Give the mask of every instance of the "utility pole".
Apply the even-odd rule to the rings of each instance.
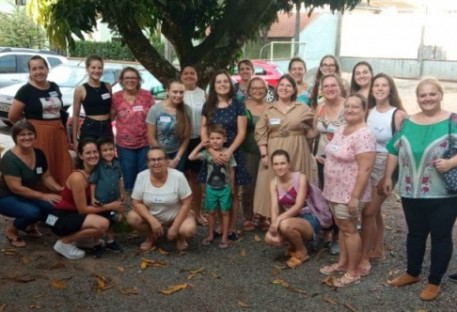
[[[297,2],[296,5],[296,9],[295,28],[294,45],[293,49],[290,50],[293,51],[293,56],[299,56],[299,52],[300,44],[299,46],[300,38],[300,26],[301,20],[300,22],[301,16],[301,12],[300,14],[301,7],[301,3]]]

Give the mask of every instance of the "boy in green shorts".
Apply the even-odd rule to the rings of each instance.
[[[229,247],[228,233],[229,225],[229,213],[232,206],[232,187],[234,180],[234,169],[236,162],[232,156],[226,164],[220,165],[213,161],[213,157],[208,149],[212,152],[216,154],[223,154],[226,149],[223,144],[226,142],[226,130],[220,125],[213,125],[209,127],[209,144],[206,150],[200,151],[205,147],[205,143],[201,142],[189,155],[189,160],[194,160],[201,159],[207,167],[207,173],[205,190],[206,192],[205,207],[209,214],[208,219],[208,236],[202,242],[203,245],[209,245],[214,241],[215,212],[220,209],[222,217],[222,237],[218,247],[224,249]]]

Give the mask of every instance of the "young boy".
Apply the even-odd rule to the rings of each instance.
[[[122,203],[125,193],[123,183],[121,168],[119,162],[115,157],[115,146],[112,139],[103,137],[97,140],[97,144],[100,156],[99,162],[97,166],[94,170],[89,179],[91,192],[91,203],[94,207],[110,205],[120,207],[124,204]],[[100,213],[110,220],[110,226],[106,233],[107,240],[104,248],[120,254],[123,250],[119,244],[114,240],[113,223],[122,221],[122,211],[111,211],[106,213]],[[100,258],[103,252],[103,245],[99,238],[96,236],[94,248],[96,258]]]
[[[206,146],[203,141],[189,154],[189,160],[195,160],[199,159],[204,160],[207,167],[206,187],[205,188],[206,194],[205,207],[209,214],[208,221],[208,236],[202,242],[203,245],[210,245],[214,239],[215,212],[219,206],[222,216],[222,236],[221,241],[218,247],[224,249],[229,247],[228,235],[229,223],[229,214],[232,204],[232,189],[234,178],[234,167],[237,165],[232,155],[225,165],[219,165],[214,162],[211,153],[207,150],[199,151]],[[220,125],[213,125],[209,127],[209,147],[214,153],[223,154],[227,149],[223,146],[226,141],[226,133],[224,128]]]

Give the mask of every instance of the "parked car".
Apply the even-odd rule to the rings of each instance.
[[[42,50],[19,48],[0,47],[0,88],[19,83],[23,84],[28,80],[29,72],[27,64],[31,56],[38,55],[42,56],[47,62],[50,68],[53,68],[68,61],[66,57],[58,55],[55,52]]]
[[[283,74],[276,64],[261,60],[252,60],[254,67],[255,71],[254,76],[260,77],[266,81],[268,87],[268,91],[266,99],[268,102],[272,102],[274,99],[274,90],[278,83],[279,79]],[[238,73],[238,69],[235,67],[232,77],[238,83],[241,79]]]

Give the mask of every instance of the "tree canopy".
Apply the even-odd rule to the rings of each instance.
[[[107,23],[111,29],[119,34],[137,59],[163,83],[178,74],[177,69],[170,63],[151,45],[149,38],[150,33],[158,30],[170,41],[174,48],[181,67],[187,65],[194,65],[200,73],[201,84],[206,84],[214,70],[226,67],[231,64],[247,40],[257,36],[261,28],[271,25],[276,18],[277,12],[282,10],[290,11],[295,3],[303,3],[308,9],[328,4],[333,11],[351,9],[362,0],[201,0],[118,0],[114,1],[96,0],[31,0],[28,5],[29,13],[46,28],[50,42],[58,47],[62,48],[75,43],[72,34],[83,40],[83,33],[92,32],[96,27],[98,18]]]

